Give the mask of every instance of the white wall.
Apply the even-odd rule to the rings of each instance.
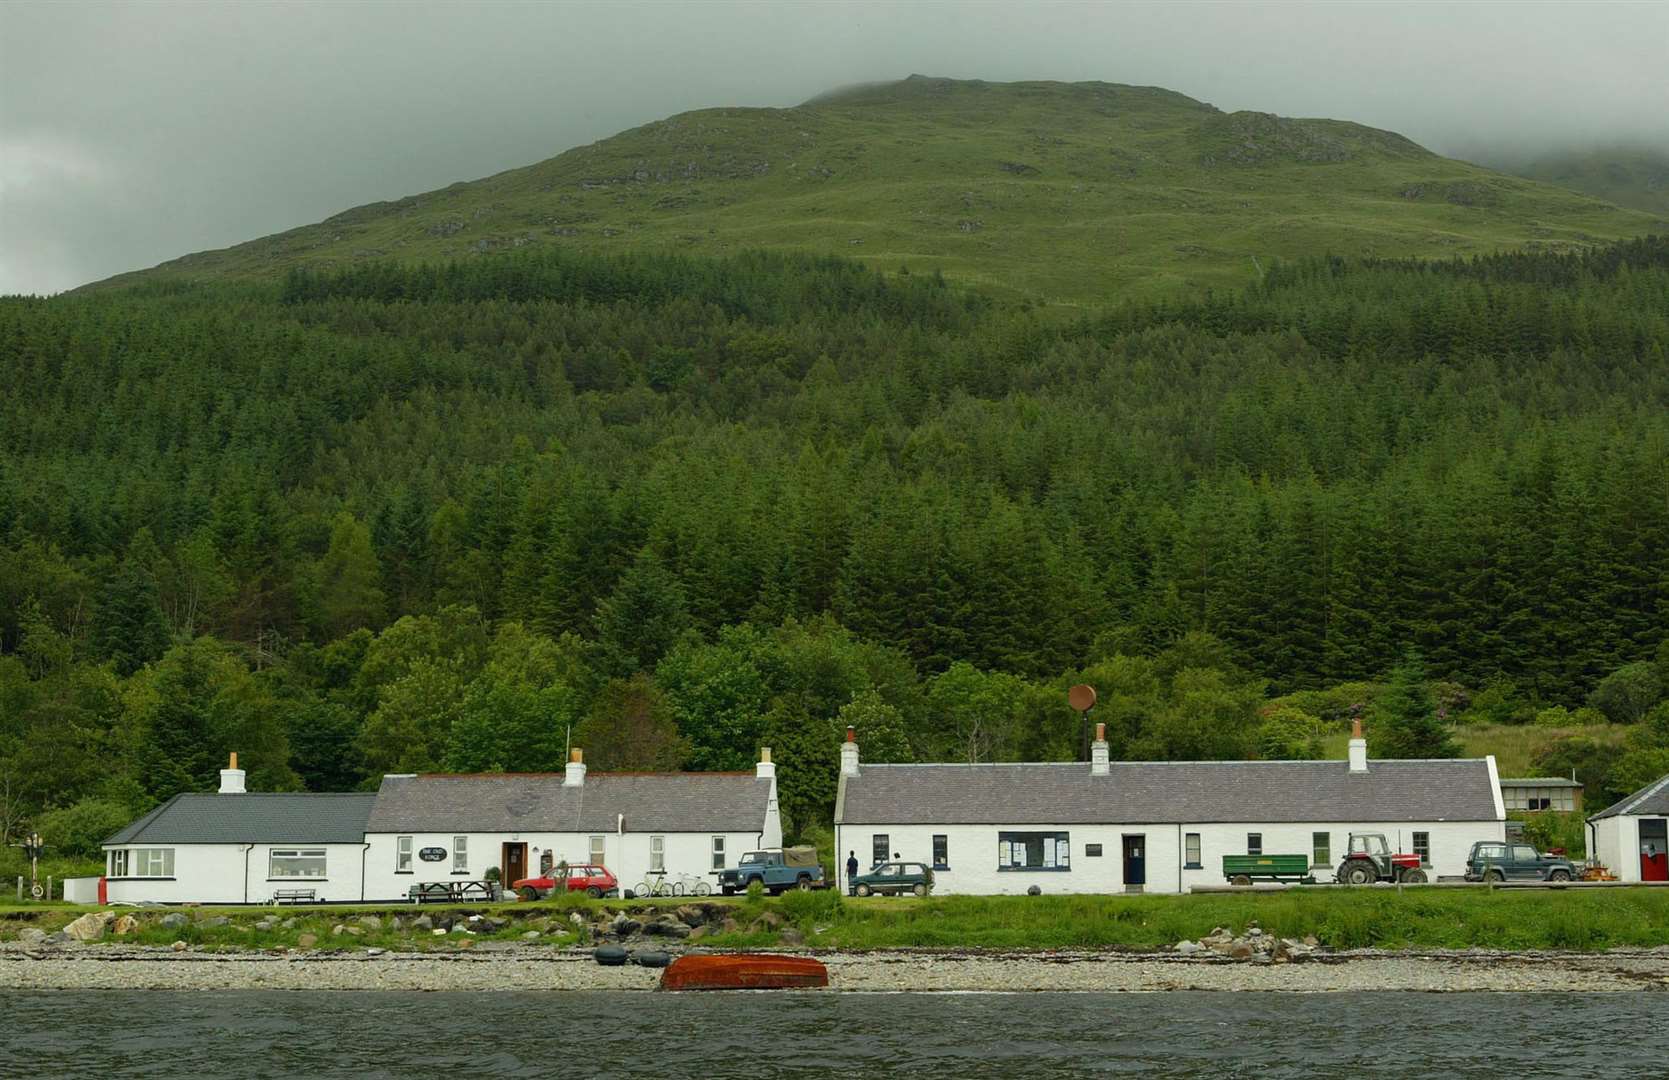
[[[1461,876],[1472,842],[1505,838],[1502,821],[1455,823],[1375,823],[1147,825],[837,825],[837,861],[844,889],[847,853],[855,851],[863,873],[870,867],[873,835],[888,834],[890,850],[905,860],[932,864],[934,834],[948,837],[948,869],[935,870],[935,892],[943,894],[1022,894],[1035,884],[1046,894],[1124,892],[1123,837],[1142,836],[1146,881],[1143,892],[1176,893],[1198,884],[1223,884],[1222,855],[1246,853],[1247,832],[1261,832],[1263,853],[1312,855],[1312,833],[1324,830],[1330,834],[1329,866],[1317,871],[1317,880],[1330,882],[1351,832],[1383,832],[1395,851],[1410,852],[1414,830],[1431,834],[1431,876]],[[1069,870],[998,870],[997,834],[1004,831],[1069,833],[1072,865]],[[1185,835],[1196,831],[1201,837],[1201,868],[1184,868]],[[1084,853],[1089,844],[1101,844],[1103,855],[1093,858]]]
[[[528,876],[538,876],[543,851],[551,851],[553,865],[565,861],[572,865],[591,861],[590,837],[603,836],[603,865],[617,876],[622,890],[633,889],[644,880],[650,865],[651,834],[664,836],[664,859],[669,884],[682,873],[702,878],[717,892],[717,879],[712,860],[712,840],[716,835],[725,838],[725,866],[734,867],[743,852],[771,845],[761,842],[761,833],[565,833],[531,832],[523,833],[412,833],[412,873],[397,873],[398,834],[368,833],[365,891],[366,900],[406,900],[413,884],[481,879],[488,867],[499,867],[502,873],[502,846],[506,843],[526,843]],[[453,874],[452,854],[455,835],[468,835],[468,871]],[[428,863],[415,856],[425,847],[441,847],[449,853],[444,861]]]
[[[120,846],[128,850],[171,848],[174,852],[174,873],[172,879],[142,878],[109,878],[106,895],[111,903],[164,903],[261,904],[270,902],[275,889],[314,889],[319,901],[347,901],[360,899],[363,844],[302,844],[140,844]],[[268,879],[270,850],[323,849],[326,853],[326,875],[323,879],[303,878]],[[106,848],[106,863],[109,867],[109,853],[118,848]]]
[[[1621,881],[1638,883],[1642,880],[1639,829],[1641,817],[1629,815],[1615,815],[1593,823],[1594,857],[1613,872]],[[1656,820],[1657,815],[1652,815],[1649,820]]]

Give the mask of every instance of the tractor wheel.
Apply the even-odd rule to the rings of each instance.
[[[1344,877],[1346,883],[1354,885],[1362,885],[1374,883],[1378,880],[1377,871],[1364,861],[1356,861],[1347,867]]]
[[[871,887],[866,883],[859,883],[856,887],[856,895],[860,897],[868,897],[871,893]]]
[[[1564,870],[1560,869],[1551,871],[1548,877],[1549,882],[1555,882],[1562,883],[1570,881],[1570,873]]]
[[[537,890],[530,886],[524,886],[517,891],[522,900],[529,902],[535,901],[539,898]]]
[[[1236,875],[1231,878],[1230,884],[1237,887],[1246,886],[1250,886],[1252,883],[1249,876],[1243,874]]]
[[[1425,884],[1428,880],[1424,869],[1412,868],[1404,872],[1401,879],[1404,883],[1411,884]]]

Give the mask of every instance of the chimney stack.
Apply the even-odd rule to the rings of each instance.
[[[220,794],[246,794],[245,777],[245,771],[238,768],[236,751],[230,754],[228,767],[220,771]]]
[[[1362,732],[1360,719],[1352,721],[1352,735],[1348,745],[1349,772],[1354,773],[1364,773],[1368,772],[1367,745]]]
[[[761,748],[758,762],[756,766],[756,778],[775,779],[775,765],[772,760],[772,752],[769,746]]]
[[[570,759],[566,766],[566,770],[564,782],[564,787],[583,787],[587,768],[583,761],[583,751],[579,748],[571,748],[570,753]]]
[[[846,734],[846,739],[841,748],[841,766],[840,770],[842,776],[856,776],[859,772],[859,754],[858,747],[855,737],[855,728],[848,726]]]
[[[1092,775],[1099,776],[1105,776],[1109,774],[1110,770],[1108,745],[1105,734],[1105,723],[1096,723],[1095,738],[1091,745],[1091,767]]]

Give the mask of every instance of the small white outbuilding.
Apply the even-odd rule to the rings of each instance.
[[[1669,882],[1669,774],[1649,784],[1588,819],[1591,854],[1625,882]]]

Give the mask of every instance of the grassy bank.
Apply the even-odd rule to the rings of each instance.
[[[702,900],[715,924],[701,945],[758,948],[803,944],[816,948],[861,950],[917,947],[1015,950],[1070,948],[1166,949],[1183,939],[1198,939],[1220,925],[1239,933],[1253,923],[1282,937],[1314,936],[1325,948],[1458,948],[1595,950],[1669,943],[1669,890],[1635,889],[1552,891],[1417,889],[1403,890],[1299,890],[1239,895],[1159,896],[951,897],[853,900],[830,893],[790,894],[779,899]],[[588,924],[623,908],[640,917],[681,905],[579,901],[418,910],[404,906],[309,909],[194,909],[185,928],[161,927],[159,911],[136,912],[142,927],[117,941],[165,946],[179,939],[199,948],[248,949],[298,948],[355,949],[374,947],[443,951],[472,948],[480,940],[515,940],[550,946],[590,945],[590,926],[577,927],[569,917],[577,911]],[[64,907],[0,908],[0,940],[15,939],[23,926],[57,930],[84,910]],[[482,915],[501,925],[442,935],[410,924],[424,914],[434,920]],[[278,924],[257,928],[256,923],[275,917]],[[334,933],[337,925],[354,928],[356,933]]]

